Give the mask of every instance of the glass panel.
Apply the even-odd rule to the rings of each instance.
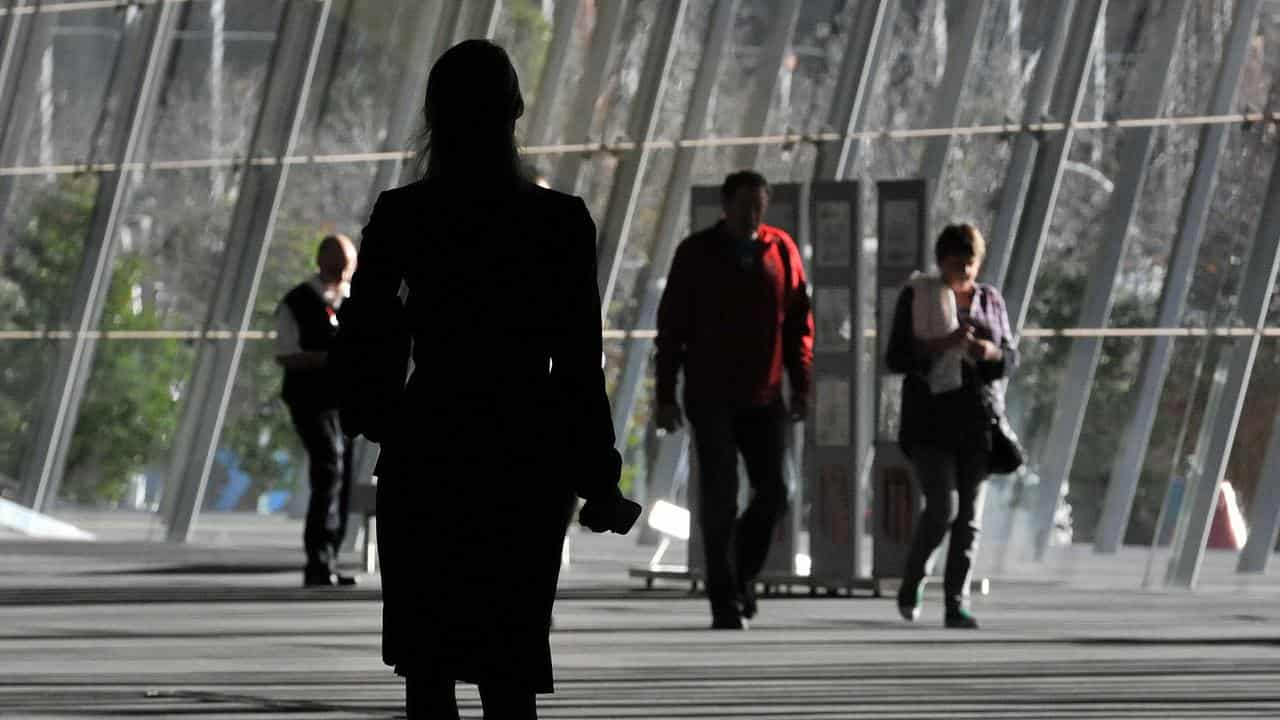
[[[784,62],[777,101],[771,108],[765,135],[778,135],[788,131],[812,133],[824,130],[828,122],[843,55],[849,41],[850,27],[856,11],[855,3],[834,4],[818,0],[804,0],[789,54]],[[765,145],[759,167],[772,182],[801,181],[812,178],[817,155],[816,148],[811,144],[783,145]],[[726,157],[728,170],[734,168],[730,155]],[[722,171],[716,183],[724,178]]]
[[[297,152],[303,154],[374,152],[382,150],[393,99],[405,93],[420,96],[425,92],[425,83],[420,87],[403,87],[408,78],[422,70],[405,66],[410,55],[410,43],[428,40],[410,36],[417,24],[417,12],[428,6],[412,0],[350,0],[334,4],[321,49],[321,57],[309,99]],[[418,130],[418,113],[416,109],[410,128]]]
[[[287,408],[279,397],[284,374],[275,361],[275,342],[269,335],[247,341],[232,393],[216,459],[216,466],[204,499],[205,510],[271,512],[288,511],[299,488],[305,488],[305,453],[292,425]],[[369,210],[374,172],[372,164],[327,165],[320,173],[291,173],[271,241],[254,309],[252,327],[265,334],[275,332],[275,308],[287,292],[316,273],[315,254],[322,236],[340,232],[358,241]]]
[[[242,156],[247,153],[262,96],[275,36],[285,4],[279,0],[215,0],[186,4],[183,15],[154,130],[150,157],[160,160],[185,160]],[[215,188],[222,192],[231,172],[219,169],[215,174]]]
[[[1183,325],[1198,326],[1205,324],[1240,324],[1233,314],[1249,251],[1255,239],[1255,230],[1267,188],[1267,182],[1276,154],[1275,144],[1263,138],[1263,127],[1244,128],[1231,126],[1218,175],[1218,181],[1205,232]]]
[[[590,137],[610,141],[628,135],[631,106],[637,90],[644,65],[645,56],[655,20],[657,8],[657,0],[639,0],[629,4],[618,42],[613,49],[601,94],[597,104]]]
[[[49,368],[48,357],[54,357],[57,349],[51,341],[19,340],[0,340],[0,497],[15,499],[20,495],[19,477],[32,440],[33,424],[44,400],[44,389]]]
[[[1168,114],[1176,116],[1194,116],[1204,114],[1208,109],[1214,81],[1222,63],[1224,44],[1229,31],[1236,4],[1234,0],[1198,0],[1192,3],[1185,21],[1181,41],[1170,69]]]
[[[20,333],[65,328],[73,286],[80,264],[98,187],[96,175],[37,176],[14,178],[8,216],[0,224],[5,231],[0,259],[0,330]],[[43,412],[50,359],[57,356],[60,341],[40,340],[32,336],[19,335],[11,339],[0,339],[0,492],[9,497],[19,492],[16,484],[38,419]]]
[[[1193,170],[1199,139],[1199,128],[1162,128],[1156,133],[1146,180],[1133,222],[1129,229],[1129,243],[1114,290],[1115,306],[1107,323],[1113,327],[1147,327],[1155,324],[1159,301],[1187,189]]]
[[[1020,123],[1030,87],[1041,52],[1049,39],[1052,29],[1054,2],[1050,0],[1037,0],[1024,3],[993,2],[986,23],[980,32],[974,58],[974,67],[983,71],[969,73],[962,95],[958,126]]]
[[[939,184],[935,190],[931,218],[931,227],[940,228],[946,224],[957,222],[972,222],[985,233],[990,233],[995,219],[1001,192],[1007,172],[1007,165],[1012,154],[1012,138],[995,135],[956,136],[952,142]]]
[[[1231,501],[1237,505],[1244,518],[1248,517],[1257,490],[1264,478],[1262,470],[1276,413],[1280,405],[1280,338],[1262,338],[1257,354],[1224,480],[1231,485]]]
[[[194,367],[194,348],[178,340],[109,340],[99,342],[70,447],[65,473],[59,491],[59,514],[101,508],[154,512],[158,507],[178,420],[183,385]],[[156,330],[159,309],[154,296],[148,297],[141,293],[144,257],[136,256],[120,261],[109,295],[105,328],[120,330]]]
[[[14,118],[20,143],[16,159],[21,166],[85,163],[90,157],[96,128],[103,119],[105,94],[109,85],[125,14],[112,9],[42,14],[31,22],[31,46],[37,54],[24,64],[22,77],[18,80],[19,116]]]
[[[1068,157],[1063,167],[1061,181],[1043,251],[1027,319],[1028,327],[1067,327],[1077,325],[1085,289],[1093,271],[1092,263],[1101,248],[1103,226],[1118,163],[1116,150],[1121,137],[1117,130],[1076,132]]]
[[[596,12],[593,4],[585,2],[579,11],[570,40],[563,73],[550,81],[559,83],[556,100],[550,114],[548,137],[550,143],[564,142],[563,133],[569,114],[573,112],[577,99],[577,89],[586,65],[587,52],[591,41]],[[538,66],[529,59],[539,57],[542,53],[522,50],[520,25],[508,19],[509,13],[504,7],[504,16],[499,27],[499,37],[508,31],[516,38],[517,44],[515,48],[507,44],[508,49],[515,51],[513,55],[525,94],[526,112],[517,128],[517,132],[522,134],[532,116],[532,109],[538,101],[542,74],[533,70]],[[534,161],[545,174],[549,174],[558,161],[559,155],[541,155]],[[532,38],[541,34],[535,21],[529,20],[529,35],[531,44],[537,44]]]
[[[494,41],[506,49],[516,69],[525,99],[527,117],[536,100],[553,31],[553,14],[549,5],[544,13],[543,4],[532,0],[508,0],[502,4]]]

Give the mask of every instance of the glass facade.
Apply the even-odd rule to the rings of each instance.
[[[315,242],[331,231],[356,237],[379,190],[409,178],[428,63],[456,40],[488,34],[509,50],[525,89],[529,164],[560,189],[584,196],[603,234],[629,216],[619,248],[606,321],[609,389],[634,398],[626,444],[628,491],[641,495],[657,442],[649,422],[651,380],[626,380],[627,333],[652,331],[641,309],[645,288],[666,274],[661,249],[691,229],[680,198],[750,164],[778,183],[820,180],[820,145],[854,132],[854,161],[839,177],[866,181],[927,177],[931,184],[930,226],[969,220],[1019,253],[1036,255],[1021,342],[1024,366],[1010,386],[1011,419],[1029,447],[1032,462],[1018,477],[994,480],[988,504],[994,558],[1014,562],[1020,529],[1043,530],[1034,499],[1044,474],[1065,473],[1052,545],[1104,545],[1107,513],[1125,519],[1119,536],[1130,548],[1170,542],[1187,493],[1207,461],[1202,428],[1225,420],[1235,429],[1221,464],[1245,517],[1268,515],[1258,488],[1280,480],[1264,473],[1280,385],[1276,356],[1280,303],[1264,303],[1260,331],[1243,319],[1248,260],[1280,237],[1264,220],[1280,198],[1268,185],[1276,159],[1277,117],[1263,117],[1280,90],[1280,3],[1273,0],[1150,0],[1077,2],[1066,12],[1056,0],[736,0],[726,13],[718,0],[185,0],[104,7],[104,2],[10,2],[0,13],[0,485],[4,497],[72,518],[85,512],[153,514],[152,526],[171,522],[174,503],[199,503],[202,511],[282,512],[305,483],[304,456],[281,401],[273,348],[275,303],[311,272]],[[265,230],[263,255],[234,269],[256,279],[247,331],[219,325],[219,280],[240,227],[241,192],[250,168],[288,165],[277,212]],[[229,388],[217,427],[186,419],[193,383],[211,381],[198,366],[203,342],[243,342],[222,386]],[[288,67],[303,90],[287,158],[256,141],[277,73]],[[1214,383],[1241,345],[1259,341],[1239,408],[1214,407]],[[217,436],[206,477],[172,476],[182,428]],[[1050,199],[1042,233],[997,230],[1033,192]],[[697,77],[717,46],[723,54],[713,78],[705,128],[688,127]],[[1132,495],[1107,493],[1134,432],[1145,438]],[[1044,468],[1046,446],[1067,440],[1066,468]],[[873,248],[876,204],[867,189],[862,224]],[[303,5],[314,11],[311,38],[290,25]],[[693,158],[686,183],[672,183],[680,152]],[[861,101],[857,118],[833,116],[852,96]],[[1088,398],[1067,418],[1061,401],[1071,392]],[[1101,322],[1088,319],[1093,296],[1108,298]],[[619,188],[643,152],[634,193]],[[1186,300],[1161,311],[1162,300],[1181,286]],[[847,58],[864,41],[873,49],[860,65]],[[1150,143],[1145,162],[1130,160],[1136,142]],[[1030,162],[1019,164],[1015,146],[1029,139]],[[1121,227],[1112,219],[1122,201],[1131,219]],[[1150,432],[1132,430],[1150,405]],[[1062,154],[1044,151],[1066,137]]]

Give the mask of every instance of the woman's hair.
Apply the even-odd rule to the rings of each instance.
[[[456,176],[494,177],[499,180],[513,180],[521,176],[522,167],[514,134],[514,123],[525,112],[517,73],[504,48],[486,40],[467,40],[452,47],[443,54],[430,71],[423,110],[424,127],[419,152],[419,168],[426,177]]]
[[[940,265],[945,258],[956,256],[967,258],[976,258],[980,260],[984,257],[986,248],[984,237],[974,225],[965,223],[946,226],[940,233],[935,244],[935,259]]]

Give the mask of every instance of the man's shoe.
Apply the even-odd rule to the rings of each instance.
[[[945,615],[944,624],[946,628],[957,629],[979,629],[978,623],[971,613],[965,609],[961,608],[959,609],[948,609]]]
[[[748,624],[746,620],[739,616],[727,616],[713,617],[711,629],[716,630],[748,630]]]
[[[911,583],[904,583],[898,591],[897,600],[898,609],[903,619],[909,622],[915,622],[920,618],[923,600],[924,582],[914,583],[914,592]]]
[[[321,587],[352,587],[358,584],[357,578],[351,576],[334,573],[326,573],[322,574],[304,574],[304,587],[308,588]]]
[[[750,619],[755,617],[758,611],[758,603],[753,582],[747,582],[741,587],[740,596],[741,616],[746,619]]]

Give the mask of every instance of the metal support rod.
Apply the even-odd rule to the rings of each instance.
[[[243,336],[236,334],[233,339],[202,341],[185,402],[168,477],[173,497],[168,503],[167,539],[174,542],[187,541],[201,505],[244,346]],[[246,166],[228,232],[227,246],[207,322],[209,328],[243,332],[248,328],[270,240],[288,176],[289,165]],[[273,50],[259,116],[250,148],[252,153],[289,153],[296,144],[333,0],[291,0],[284,10]]]
[[[1234,315],[1241,326],[1255,331],[1248,337],[1234,338],[1228,351],[1227,373],[1221,403],[1214,414],[1202,420],[1210,429],[1209,443],[1203,457],[1202,471],[1187,488],[1179,519],[1177,536],[1166,579],[1166,586],[1191,589],[1196,585],[1212,520],[1250,379],[1275,285],[1277,266],[1280,262],[1280,160],[1273,160],[1273,167],[1255,239],[1249,253]]]
[[[42,513],[56,500],[98,340],[87,333],[100,323],[112,275],[120,221],[131,195],[128,174],[119,170],[100,174],[94,208],[79,269],[72,290],[67,326],[76,333],[73,339],[59,344],[46,385],[44,406],[33,428],[33,443],[24,461],[22,479],[26,503]],[[143,154],[159,97],[158,89],[172,55],[172,44],[178,16],[177,7],[168,3],[146,7],[123,15],[122,34],[104,100],[112,118],[110,133],[95,137],[94,154],[117,163],[131,162]]]
[[[1014,241],[1041,139],[1028,133],[1018,133],[1002,188],[995,222],[988,236],[987,252],[981,276],[984,282],[1003,287],[1014,248]],[[1056,4],[1050,27],[1051,34],[1040,52],[1023,111],[1023,124],[1041,122],[1049,112],[1051,92],[1055,85],[1072,24],[1077,0],[1062,0]]]
[[[1061,181],[1064,164],[1074,138],[1073,127],[1088,84],[1088,72],[1096,44],[1095,38],[1106,12],[1107,0],[1078,0],[1066,51],[1062,59],[1062,66],[1049,107],[1051,114],[1067,123],[1066,129],[1043,140],[1037,153],[1018,226],[1010,271],[1004,282],[1003,292],[1015,334],[1020,331],[1024,323]]]
[[[697,150],[693,148],[680,148],[675,154],[671,176],[666,188],[658,222],[648,269],[638,285],[643,294],[635,323],[635,327],[654,327],[666,275],[679,240],[675,233],[687,211],[690,187]],[[702,56],[695,78],[689,107],[685,117],[683,132],[686,137],[701,137],[706,133],[711,105],[732,36],[733,24],[739,0],[715,0]],[[633,338],[627,341],[620,380],[612,400],[618,450],[625,448],[631,422],[632,413],[641,382],[646,372],[652,343],[651,338]]]
[[[792,40],[801,9],[801,0],[780,0],[772,4],[773,20],[756,68],[756,88],[748,102],[741,132],[742,136],[760,136],[765,134],[769,115],[778,87],[783,63]],[[746,145],[738,149],[737,164],[739,168],[754,168],[758,166],[765,148],[758,145]]]
[[[607,320],[640,194],[645,173],[654,152],[643,146],[621,158],[615,173],[598,244],[598,283],[601,290],[602,317]],[[678,39],[681,33],[688,0],[668,0],[658,6],[637,90],[632,104],[629,128],[630,139],[636,142],[648,142],[655,135],[668,80],[669,70],[676,53]]]
[[[970,0],[962,5],[960,20],[948,35],[948,41],[945,71],[935,98],[934,111],[930,119],[930,127],[953,127],[958,119],[962,92],[969,76],[975,47],[990,4],[987,0]],[[952,134],[942,134],[927,141],[920,165],[920,177],[926,180],[929,189],[928,202],[936,204],[939,186],[953,140]]]
[[[1173,336],[1156,336],[1149,344],[1135,383],[1136,402],[1112,466],[1097,533],[1096,552],[1114,553],[1122,542],[1142,472],[1163,388],[1170,366],[1174,345]],[[1226,125],[1206,125],[1201,130],[1193,171],[1183,205],[1167,268],[1156,318],[1156,327],[1175,328],[1180,326],[1217,180],[1217,173],[1228,132]],[[1207,112],[1227,112],[1233,106],[1259,13],[1260,0],[1240,0],[1236,5],[1232,25],[1224,42],[1223,59],[1214,82]]]
[[[1106,324],[1112,307],[1115,283],[1122,270],[1122,263],[1129,247],[1130,229],[1147,177],[1156,134],[1152,127],[1125,130],[1118,139],[1120,158],[1119,172],[1100,233],[1102,246],[1092,262],[1077,326],[1101,327]],[[1037,521],[1037,556],[1042,557],[1047,548],[1059,496],[1070,475],[1102,346],[1102,338],[1080,338],[1072,341],[1067,360],[1064,378],[1059,388],[1040,470],[1041,499]],[[1159,114],[1164,105],[1169,74],[1189,0],[1175,0],[1165,5],[1149,30],[1155,39],[1140,60],[1134,97],[1128,115],[1145,117]]]
[[[857,6],[853,25],[849,29],[849,42],[838,77],[828,125],[834,131],[847,135],[861,130],[865,119],[867,105],[880,59],[891,37],[893,24],[899,3],[891,0],[866,0]],[[844,180],[855,171],[861,141],[845,137],[838,142],[820,144],[815,165],[815,179]]]
[[[623,23],[626,18],[629,0],[614,0],[597,5],[595,24],[582,76],[577,86],[577,91],[572,110],[567,119],[563,142],[570,143],[587,143],[593,119],[613,50],[619,39]],[[576,192],[583,156],[569,152],[561,157],[555,179],[555,187],[563,192],[572,194]]]
[[[563,84],[561,80],[567,63],[569,47],[575,31],[582,0],[560,0],[555,7],[551,40],[533,103],[525,139],[527,146],[538,146],[550,143],[552,138],[550,124],[553,109],[557,106],[559,94]]]

